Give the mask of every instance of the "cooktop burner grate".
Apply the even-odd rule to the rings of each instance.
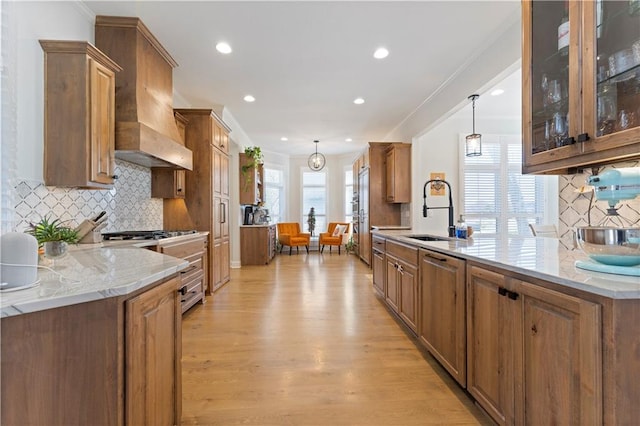
[[[141,240],[160,239],[197,233],[197,230],[151,230],[149,231],[125,231],[105,233],[102,234],[104,240]]]

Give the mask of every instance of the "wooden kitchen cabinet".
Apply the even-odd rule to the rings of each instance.
[[[275,255],[276,237],[276,225],[261,226],[259,225],[249,225],[240,227],[241,265],[264,265],[269,263]]]
[[[158,424],[171,425],[180,424],[181,414],[181,316],[177,291],[180,284],[179,278],[170,278],[152,285],[131,295],[107,298],[68,306],[3,318],[1,322],[2,400],[1,423],[5,425],[109,425]]]
[[[183,169],[174,169],[163,167],[151,167],[152,174],[151,197],[167,199],[176,198],[185,198],[186,171]],[[185,143],[186,126],[188,119],[174,110],[174,117],[180,138],[179,141],[184,147]]]
[[[181,310],[176,288],[179,280],[173,279],[126,301],[125,305],[126,373],[125,414],[127,425],[177,425],[181,422]]]
[[[389,203],[411,203],[411,145],[407,144],[393,144],[386,149],[386,173],[385,177],[386,181],[386,201]]]
[[[151,193],[151,197],[168,199],[169,198],[185,198],[185,192],[186,174],[185,170],[180,170],[165,168],[152,168]]]
[[[418,337],[420,341],[426,348],[454,378],[461,386],[466,387],[466,266],[466,261],[428,250],[420,249],[419,253],[420,263],[420,285],[418,291],[418,301],[420,316],[418,331]]]
[[[239,188],[240,192],[239,197],[239,201],[241,205],[257,205],[264,201],[264,168],[263,164],[259,164],[252,166],[249,164],[251,160],[243,153],[239,153],[239,180],[240,178]]]
[[[523,18],[523,172],[528,173],[566,173],[589,167],[640,157],[640,81],[637,77],[640,67],[633,59],[633,48],[640,49],[640,14],[630,14],[628,2],[612,1],[583,2],[577,1],[562,2],[525,0],[522,4]],[[558,30],[566,15],[569,33],[566,49],[559,50]]]
[[[391,146],[391,143],[370,142],[368,147],[356,162],[359,166],[358,179],[358,196],[357,233],[354,233],[354,238],[357,238],[358,252],[360,259],[368,265],[371,265],[372,247],[370,228],[377,226],[401,226],[402,203],[387,203],[386,182],[386,160],[387,148]]]
[[[602,323],[599,304],[561,293],[475,266],[469,266],[467,270],[467,351],[468,363],[467,388],[470,393],[498,424],[601,424],[603,420],[602,405]]]
[[[386,268],[386,250],[385,246],[386,242],[385,239],[374,235],[372,238],[372,255],[373,287],[377,294],[381,296],[385,296]]]
[[[208,235],[205,233],[199,233],[175,239],[159,240],[157,250],[161,253],[189,261],[189,266],[180,272],[180,278],[181,282],[180,293],[181,313],[185,312],[198,302],[205,303],[205,294],[208,289],[207,275],[208,251]]]
[[[45,185],[94,189],[109,189],[113,187],[115,161],[115,73],[122,70],[118,65],[90,43],[79,41],[67,41],[39,40],[45,55],[44,61],[45,85],[44,108],[44,177]]]
[[[185,136],[185,146],[193,152],[194,165],[193,170],[186,172],[186,193],[183,205],[175,202],[180,200],[164,200],[164,229],[193,229],[209,232],[208,248],[209,252],[207,281],[209,295],[230,280],[230,237],[229,233],[230,203],[229,172],[228,141],[228,134],[230,130],[212,109],[179,109],[175,110],[186,119]]]
[[[418,249],[414,247],[391,241],[386,241],[386,285],[385,302],[390,306],[415,334],[417,331],[418,305],[417,293],[418,291]]]

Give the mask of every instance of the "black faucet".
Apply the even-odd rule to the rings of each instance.
[[[448,227],[448,237],[455,237],[454,214],[453,206],[452,193],[450,184],[446,181],[441,179],[432,179],[425,182],[423,189],[423,198],[424,202],[423,207],[423,217],[428,217],[428,209],[448,209],[448,218],[449,222]],[[435,183],[439,185],[444,184],[449,188],[449,207],[428,207],[426,203],[426,199],[427,195],[426,189],[429,184],[433,184]]]

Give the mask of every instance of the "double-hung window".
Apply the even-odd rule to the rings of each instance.
[[[462,148],[461,174],[462,190],[462,212],[468,225],[472,226],[476,235],[480,234],[488,236],[507,235],[532,235],[528,224],[544,223],[545,211],[545,182],[543,176],[521,175],[522,153],[522,142],[520,136],[508,135],[482,135],[482,156],[466,157]],[[462,144],[465,136],[461,136]]]
[[[302,229],[308,233],[308,216],[311,208],[314,207],[315,219],[315,227],[314,235],[318,235],[320,232],[324,232],[327,228],[326,216],[327,208],[327,178],[326,171],[310,171],[303,169],[302,174],[302,210],[301,215]]]
[[[345,169],[344,174],[345,189],[344,196],[344,207],[345,223],[352,223],[353,219],[353,172],[350,166],[348,169]]]
[[[284,173],[282,170],[265,167],[264,171],[265,189],[265,208],[269,210],[269,214],[271,223],[277,223],[283,221],[283,214],[285,210],[284,181]]]

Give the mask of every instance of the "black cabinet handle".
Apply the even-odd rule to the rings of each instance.
[[[581,133],[583,134],[579,134],[577,138],[577,141],[581,143],[590,140],[588,133]]]
[[[508,290],[506,288],[502,287],[498,287],[498,292],[500,296],[506,296],[508,292]]]
[[[119,179],[119,175],[115,174],[110,177],[115,180]]]
[[[427,254],[425,252],[424,256],[427,257],[428,257],[441,262],[446,262],[447,260],[446,258],[442,258],[434,256],[435,255]]]
[[[509,299],[513,300],[517,300],[519,298],[519,294],[515,292],[509,291],[508,290],[508,295]]]
[[[185,286],[181,288],[178,290],[178,294],[179,293],[184,296],[185,295],[187,294],[187,287]]]

